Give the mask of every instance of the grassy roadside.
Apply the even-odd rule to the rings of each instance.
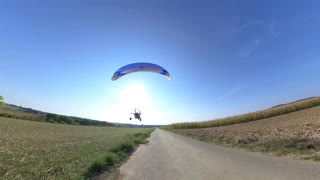
[[[84,178],[87,179],[97,176],[103,172],[111,172],[114,167],[115,169],[117,164],[124,162],[127,158],[135,149],[139,144],[143,144],[147,143],[147,142],[146,138],[150,136],[150,134],[155,130],[153,129],[143,133],[137,133],[129,136],[120,144],[116,146],[115,146],[108,151],[101,157],[95,160],[83,175]]]

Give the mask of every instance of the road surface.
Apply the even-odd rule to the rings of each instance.
[[[223,147],[212,144],[199,141],[179,135],[158,129],[152,133],[149,144],[140,146],[137,150],[131,157],[126,164],[120,167],[119,179],[124,180],[164,180],[187,179],[193,180],[208,179],[212,179],[217,180],[222,179],[233,180],[231,179],[242,180],[279,180],[283,180],[287,179],[294,180],[307,180],[315,179],[320,180],[320,163],[294,160],[285,158],[281,158],[250,152]]]

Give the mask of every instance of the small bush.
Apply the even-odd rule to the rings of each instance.
[[[119,158],[122,159],[126,158],[127,156],[127,154],[123,152],[120,151],[116,153]]]
[[[135,136],[133,137],[137,137],[145,135],[146,134],[141,133],[137,133],[133,135]]]
[[[99,159],[95,161],[91,166],[89,170],[90,173],[93,174],[99,172],[101,172],[104,168],[106,164],[104,160],[103,159]]]
[[[121,147],[119,146],[117,146],[112,148],[111,147],[110,152],[117,153],[121,151]]]
[[[312,160],[313,159],[315,161],[320,161],[320,156],[313,156]]]
[[[106,165],[109,166],[113,165],[119,160],[119,156],[117,154],[110,152],[106,154],[104,158]]]
[[[125,152],[132,152],[134,148],[133,143],[129,142],[125,142],[120,145],[120,149]]]
[[[142,143],[142,139],[140,138],[136,138],[132,141],[136,144],[141,144]]]

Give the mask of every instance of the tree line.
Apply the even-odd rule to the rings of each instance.
[[[19,107],[14,105],[11,105],[11,106],[20,108],[19,109],[19,111],[25,112],[38,115],[37,121],[43,121],[43,118],[45,122],[53,123],[68,124],[77,125],[96,126],[116,126],[112,123],[111,123],[103,121],[93,120],[85,118],[61,115],[50,113],[46,113],[28,108]],[[1,113],[0,116],[5,117],[22,119],[35,121],[36,120],[32,117],[28,117],[19,115],[20,114]],[[4,98],[0,95],[0,109],[5,106]],[[45,115],[45,116],[42,115],[46,114]]]
[[[76,117],[70,116],[61,115],[49,113],[47,113],[45,118],[47,122],[54,123],[68,124],[77,125],[95,126],[114,126],[114,124],[112,123],[107,122],[103,121],[93,120],[85,118]]]

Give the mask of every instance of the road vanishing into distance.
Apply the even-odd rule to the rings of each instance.
[[[139,147],[130,158],[127,163],[120,167],[119,179],[124,180],[163,180],[188,179],[192,180],[207,179],[212,179],[217,180],[222,179],[233,180],[231,179],[242,180],[283,180],[287,179],[294,180],[312,180],[310,179],[320,180],[320,163],[314,162],[294,160],[292,159],[275,157],[257,153],[223,147],[208,143],[203,142],[162,130],[158,129],[154,131],[149,139],[150,143]]]

